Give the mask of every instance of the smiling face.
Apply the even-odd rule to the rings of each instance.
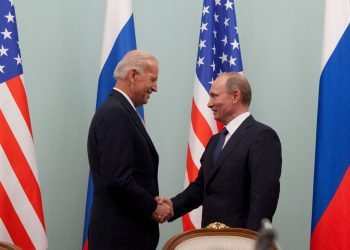
[[[159,71],[158,67],[158,63],[154,60],[148,60],[148,62],[143,71],[138,71],[134,70],[134,73],[132,85],[132,94],[131,98],[133,102],[136,107],[142,105],[147,104],[149,98],[152,93],[153,92],[157,92],[157,87],[158,71]]]
[[[227,91],[226,83],[227,77],[223,76],[219,76],[215,81],[212,86],[209,93],[210,99],[208,103],[208,107],[213,111],[214,119],[225,124],[225,125],[229,123],[236,115],[236,104],[238,101],[239,94],[240,94],[238,90],[232,91]]]

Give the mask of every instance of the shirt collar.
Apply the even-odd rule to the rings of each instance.
[[[134,109],[135,111],[136,109],[132,101],[128,95],[126,93],[119,89],[115,87],[113,89],[117,91],[123,95],[128,101],[130,104]]]
[[[225,126],[231,136],[243,122],[244,120],[250,116],[250,111],[243,113],[238,116],[232,120]]]

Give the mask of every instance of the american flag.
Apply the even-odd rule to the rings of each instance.
[[[224,72],[243,72],[239,40],[233,0],[204,0],[202,12],[202,20],[200,28],[200,33],[196,66],[196,76],[194,86],[194,94],[192,102],[191,121],[186,165],[187,169],[185,180],[185,186],[194,181],[198,174],[198,170],[200,166],[200,159],[208,142],[212,135],[222,129],[222,124],[218,124],[214,119],[211,111],[207,106],[209,99],[209,90],[216,77]],[[200,227],[201,223],[201,207],[182,217],[183,219],[183,226],[185,231]]]
[[[14,0],[0,0],[0,240],[18,245],[23,249],[47,249],[47,243],[46,234],[40,189],[38,181],[37,165],[34,150],[32,132],[28,107],[27,100],[22,77],[23,72],[22,65],[21,56],[19,48],[18,37],[14,6]]]

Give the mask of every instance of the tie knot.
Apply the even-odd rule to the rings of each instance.
[[[227,131],[226,127],[224,127],[221,132],[223,136],[226,136],[228,133],[228,129]]]

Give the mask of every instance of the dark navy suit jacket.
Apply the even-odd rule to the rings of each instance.
[[[90,126],[88,138],[88,152],[90,168],[94,187],[93,200],[89,230],[89,250],[110,249],[155,249],[159,239],[159,231],[158,224],[152,220],[151,216],[157,205],[154,198],[159,194],[157,177],[158,171],[158,154],[137,113],[124,96],[116,90],[112,90],[111,94],[96,112]]]
[[[216,162],[213,161],[213,153],[219,138],[219,134],[214,135],[210,140],[201,158],[201,167],[197,179],[188,186],[183,192],[172,198],[175,214],[171,221],[198,207],[203,204],[202,221],[202,228],[213,222],[220,222],[232,227],[238,227],[259,230],[261,223],[261,219],[266,218],[271,220],[275,212],[278,200],[280,188],[279,180],[281,172],[281,166],[282,162],[280,141],[275,131],[269,127],[257,121],[250,115],[239,127],[230,138],[221,152]]]

